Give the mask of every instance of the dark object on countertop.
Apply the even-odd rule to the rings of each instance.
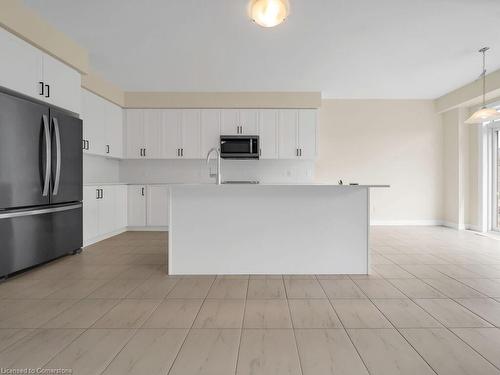
[[[349,183],[349,185],[353,185],[354,186],[359,185],[359,183]]]
[[[338,182],[339,185],[343,185],[343,182],[341,178]]]

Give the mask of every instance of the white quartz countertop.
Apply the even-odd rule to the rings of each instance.
[[[250,186],[256,187],[263,186],[321,186],[344,187],[384,188],[388,188],[391,186],[387,184],[365,184],[353,185],[345,184],[343,185],[327,183],[317,183],[311,182],[299,183],[277,182],[275,183],[269,182],[265,183],[253,184],[241,183],[237,183],[223,184],[218,186]],[[96,186],[119,185],[171,185],[180,186],[184,185],[189,186],[217,186],[215,183],[208,183],[199,182],[187,183],[171,182],[159,183],[137,182],[93,182],[91,183],[84,183],[83,186]]]

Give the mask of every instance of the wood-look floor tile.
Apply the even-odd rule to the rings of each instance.
[[[500,368],[500,329],[496,328],[455,328],[451,330],[469,345],[480,354],[498,368]]]
[[[246,328],[292,328],[291,320],[288,305],[286,300],[280,300],[271,299],[267,300],[247,300],[245,309],[243,326]]]
[[[46,364],[50,359],[67,346],[81,334],[83,333],[83,330],[77,329],[36,329],[0,353],[0,368],[39,368]]]
[[[37,328],[45,323],[77,302],[77,300],[55,300],[43,299],[41,300],[3,300],[0,306],[0,328]]]
[[[399,266],[395,264],[375,264],[371,267],[373,267],[374,271],[383,277],[387,279],[393,279],[404,278],[402,279],[414,278],[415,276],[410,273]]]
[[[426,283],[418,279],[391,279],[390,282],[406,295],[410,298],[448,298],[444,294],[435,289]]]
[[[436,374],[420,356],[395,329],[349,329],[348,333],[369,371],[373,375],[415,375]]]
[[[368,372],[351,341],[346,333],[344,329],[296,329],[295,333],[303,375],[331,374],[340,375],[368,375]]]
[[[168,375],[206,374],[221,375],[232,375],[235,373],[241,332],[239,329],[191,329]]]
[[[52,360],[45,365],[45,368],[61,368],[72,369],[74,374],[83,375],[89,375],[100,374],[106,368],[116,355],[120,351],[133,335],[136,331],[127,329],[88,329],[69,345],[55,356]]]
[[[443,327],[440,323],[418,305],[408,299],[383,299],[385,300],[377,299],[371,300],[390,322],[397,328]]]
[[[163,301],[153,313],[143,326],[143,328],[191,328],[192,325],[199,311],[203,301],[202,299],[168,299]]]
[[[444,294],[450,298],[477,298],[486,297],[477,291],[463,284],[456,280],[446,277],[447,278],[433,279],[423,279],[423,281],[427,283]]]
[[[186,329],[139,329],[137,332],[113,360],[102,374],[105,375],[162,375],[167,374],[175,359],[188,332]]]
[[[175,299],[202,299],[206,297],[211,286],[214,281],[212,278],[183,278],[178,281],[174,287],[167,296],[168,299],[172,298]]]
[[[375,306],[371,301],[364,299],[341,299],[337,300],[330,300],[341,321],[343,326],[347,328],[392,328],[391,324]]]
[[[133,290],[137,287],[144,282],[144,280],[132,279],[113,279],[97,289],[86,297],[91,299],[100,298],[111,299],[124,298]]]
[[[373,279],[369,280],[355,280],[356,283],[369,298],[398,298],[400,299],[407,297],[402,293],[395,287],[386,280],[378,279]]]
[[[471,311],[490,323],[496,326],[496,327],[500,327],[500,302],[490,298],[483,298],[479,299],[457,299],[456,301]]]
[[[147,300],[127,299],[123,299],[108,312],[99,319],[93,326],[93,328],[139,328],[150,316],[155,309],[156,309],[160,302],[159,300]]]
[[[283,281],[282,279],[254,279],[250,278],[248,288],[247,299],[282,299],[286,298],[286,294]]]
[[[245,300],[205,300],[194,323],[193,328],[240,328],[242,327],[245,304]]]
[[[248,283],[248,279],[239,279],[217,278],[214,282],[208,294],[207,298],[212,299],[245,299],[247,291]]]
[[[72,306],[44,324],[43,327],[48,328],[89,328],[100,318],[114,307],[119,301],[118,299],[84,299],[79,301]]]
[[[340,279],[338,280],[324,279],[319,280],[319,281],[325,292],[330,299],[354,298],[355,299],[366,298],[366,297],[359,287],[350,279]]]
[[[322,299],[311,299],[307,300],[303,299],[296,299],[294,300],[289,300],[289,306],[294,329],[295,328],[341,328],[342,326],[340,321],[328,300]]]
[[[287,329],[243,329],[236,374],[239,375],[301,375],[301,369],[295,340],[293,330]]]
[[[126,298],[141,299],[162,299],[172,290],[176,283],[177,283],[178,279],[169,278],[164,276],[153,276],[142,283],[136,288],[126,295]]]
[[[64,287],[54,292],[48,296],[48,298],[61,299],[79,299],[84,298],[100,287],[107,283],[107,280],[88,280],[65,280],[61,283],[64,283]]]
[[[478,291],[486,296],[496,298],[500,297],[500,279],[459,279],[459,281]]]
[[[323,298],[327,298],[319,282],[315,279],[290,279],[288,278],[284,280],[286,295],[288,299],[304,299]]]
[[[476,375],[499,375],[500,371],[483,358],[455,335],[446,329],[435,328],[433,329],[402,329],[400,331],[410,343],[430,365],[438,374],[449,375],[473,374]]]
[[[26,336],[32,333],[35,329],[6,328],[2,328],[0,331],[0,352],[21,339]]]
[[[451,299],[415,299],[414,301],[435,318],[447,327],[491,327],[491,324],[482,319],[478,316]]]
[[[444,274],[440,273],[440,272],[429,265],[401,265],[401,269],[402,268],[409,272],[418,278],[443,278]]]

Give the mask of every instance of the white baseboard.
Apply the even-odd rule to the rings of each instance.
[[[443,221],[439,220],[372,220],[370,224],[372,226],[440,226],[444,225]]]
[[[126,231],[168,231],[169,226],[154,226],[138,227],[130,226],[126,228]]]
[[[85,247],[106,239],[117,235],[127,231],[127,228],[124,227],[114,231],[98,236],[95,237],[90,239],[84,240],[83,245]]]

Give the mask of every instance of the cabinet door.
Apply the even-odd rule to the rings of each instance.
[[[316,138],[317,116],[317,111],[312,109],[301,109],[298,113],[298,144],[300,151],[300,157],[303,159],[315,159],[316,155]]]
[[[205,158],[210,149],[220,146],[220,110],[216,109],[202,109],[201,112],[201,119],[200,124],[201,132],[201,158]]]
[[[34,47],[2,28],[0,28],[0,48],[1,52],[0,65],[0,85],[14,91],[42,100],[39,81],[42,81],[42,53]]]
[[[127,150],[127,158],[132,159],[138,159],[142,158],[141,153],[141,149],[145,148],[144,133],[144,114],[142,109],[128,109],[125,114],[126,118],[126,128]]]
[[[145,109],[144,112],[144,124],[145,146],[145,158],[150,159],[158,159],[162,158],[163,153],[162,146],[163,148],[162,139],[163,138],[162,131],[163,133],[162,125],[162,110],[156,109]]]
[[[270,109],[265,109],[260,111],[259,131],[260,153],[260,159],[278,159],[278,120],[279,114],[278,110]]]
[[[88,150],[84,150],[85,153],[100,155],[105,155],[106,147],[105,148],[106,136],[106,117],[104,104],[102,99],[96,95],[86,90],[82,90],[82,107],[83,129],[83,139],[88,141]]]
[[[123,158],[123,112],[122,108],[108,101],[106,104],[106,142],[105,149],[106,155],[111,157],[118,158]]]
[[[196,109],[187,109],[182,111],[181,132],[181,139],[182,143],[181,150],[181,157],[185,159],[201,159],[200,152],[200,110]]]
[[[148,185],[147,200],[147,226],[168,226],[168,207],[169,195],[168,186],[162,185]]]
[[[239,123],[241,127],[241,134],[248,135],[258,135],[259,119],[259,111],[252,109],[241,109],[239,116]]]
[[[43,80],[49,87],[49,98],[46,99],[49,103],[76,113],[81,113],[80,103],[81,105],[81,77],[80,73],[67,65],[48,55],[44,54],[43,57]]]
[[[221,109],[221,135],[234,135],[239,134],[238,130],[239,126],[239,109]]]
[[[116,209],[115,198],[115,186],[109,185],[111,186],[100,186],[101,192],[102,197],[98,200],[99,206],[99,230],[101,235],[109,233],[117,229],[117,224],[115,220],[115,213]]]
[[[128,204],[127,211],[128,217],[128,226],[136,227],[145,226],[146,224],[146,185],[129,185],[128,188],[127,198]]]
[[[175,159],[180,158],[181,138],[180,132],[181,114],[180,110],[172,109],[163,110],[163,157],[169,159]]]
[[[97,198],[97,186],[83,186],[83,233],[84,243],[98,236],[99,234],[99,206]]]
[[[279,111],[279,132],[278,137],[279,143],[278,150],[280,159],[296,159],[298,156],[297,150],[298,148],[297,137],[297,133],[298,111],[293,109],[284,109]]]
[[[115,188],[115,220],[116,226],[115,224],[116,229],[120,229],[126,227],[128,219],[127,216],[127,208],[128,204],[127,199],[127,185],[117,185],[113,188]]]

